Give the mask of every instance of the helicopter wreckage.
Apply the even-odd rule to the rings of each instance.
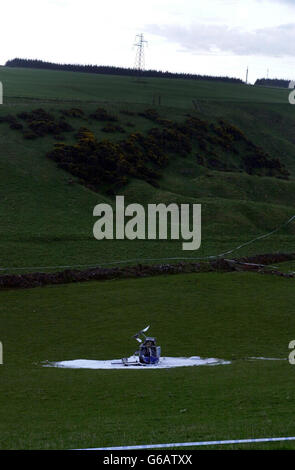
[[[112,364],[120,365],[125,366],[141,366],[156,365],[159,363],[161,355],[161,347],[156,345],[156,338],[146,336],[145,334],[150,327],[150,325],[145,328],[141,330],[133,336],[140,344],[139,349],[129,358],[122,358],[120,362],[112,362]]]

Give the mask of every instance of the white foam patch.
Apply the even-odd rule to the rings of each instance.
[[[232,362],[221,359],[211,358],[202,358],[197,356],[187,358],[179,357],[161,357],[159,363],[156,365],[150,365],[144,366],[134,365],[124,366],[121,361],[121,359],[105,360],[94,360],[80,359],[56,362],[48,362],[43,366],[48,367],[70,368],[75,369],[163,369],[179,367],[196,366],[205,366],[203,365],[211,366],[225,364],[229,364]],[[132,355],[127,361],[133,362],[138,360],[138,358]]]

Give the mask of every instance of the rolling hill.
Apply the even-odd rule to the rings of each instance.
[[[185,257],[191,260],[222,253],[281,226],[275,233],[236,250],[232,256],[294,251],[294,223],[282,225],[295,213],[295,109],[288,103],[288,90],[192,80],[107,76],[70,72],[1,67],[0,74],[4,87],[4,104],[0,106],[0,273],[21,273],[57,271],[77,267],[163,263]],[[294,436],[294,367],[288,363],[288,346],[294,331],[294,279],[251,272],[228,271],[179,274],[119,279],[110,276],[102,281],[80,282],[23,289],[2,288],[0,294],[0,338],[4,353],[1,369],[0,449],[68,449],[100,446],[287,436]],[[127,203],[202,203],[202,245],[196,252],[183,252],[179,240],[96,240],[93,236],[93,207],[102,201],[114,205],[114,194],[124,195]],[[165,356],[196,356],[225,359],[228,365],[151,370],[75,370],[44,366],[51,362],[78,359],[102,360],[125,357],[135,350],[131,334],[150,323]],[[294,448],[294,443],[240,445],[234,448]],[[295,261],[282,257],[281,272],[294,271]]]
[[[179,257],[184,256],[179,243],[172,241],[95,241],[92,234],[94,220],[92,212],[95,205],[103,200],[113,204],[114,196],[108,192],[108,185],[102,184],[94,188],[46,157],[58,141],[70,147],[77,144],[76,133],[82,128],[87,128],[99,143],[103,138],[115,143],[137,132],[146,137],[153,129],[165,128],[167,120],[179,126],[191,118],[217,128],[220,120],[239,130],[248,142],[258,148],[271,159],[278,159],[289,173],[288,179],[273,177],[266,172],[250,174],[233,159],[240,160],[245,152],[238,142],[234,150],[238,156],[221,147],[218,138],[210,128],[201,138],[213,141],[208,144],[213,156],[213,164],[202,161],[196,139],[192,141],[192,148],[183,157],[173,150],[155,183],[137,176],[127,178],[129,183],[118,189],[128,201],[141,203],[154,202],[202,203],[202,245],[197,253],[187,252],[185,256],[198,257],[217,254],[268,231],[279,225],[292,215],[294,208],[295,144],[294,137],[295,115],[286,90],[248,86],[241,84],[217,83],[153,78],[138,80],[131,77],[104,76],[81,73],[8,68],[1,67],[0,78],[4,86],[4,104],[0,110],[0,139],[1,147],[0,170],[0,192],[2,203],[0,226],[1,266],[9,269],[47,266],[109,263],[117,260]],[[32,113],[39,109],[53,116],[58,123],[62,117],[72,130],[56,135],[50,132],[32,139],[12,123],[26,126],[29,122],[17,116]],[[264,251],[292,251],[292,236],[295,227],[290,226],[276,237],[248,247],[241,255]],[[99,108],[115,118],[120,130],[103,131],[109,122],[90,118]],[[146,117],[145,112],[151,109],[156,113],[162,125]],[[79,108],[83,113],[82,117],[75,116],[69,111]],[[160,95],[161,105],[155,103]],[[203,155],[209,150],[205,147]]]

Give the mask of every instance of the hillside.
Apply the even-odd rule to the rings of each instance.
[[[104,76],[72,72],[4,68],[0,68],[0,78],[4,87],[4,104],[0,110],[0,195],[3,202],[0,223],[1,266],[9,269],[69,265],[99,264],[122,260],[186,257],[199,257],[218,254],[277,227],[293,215],[295,198],[295,145],[294,137],[295,117],[293,108],[288,101],[288,91],[235,84],[200,81],[152,78],[138,80],[130,77]],[[125,194],[127,202],[149,203],[154,202],[202,203],[202,246],[197,252],[183,252],[179,241],[95,241],[92,234],[94,205],[102,201],[113,203],[114,194]],[[82,128],[86,128],[97,147],[103,138],[117,145],[122,140],[126,143],[132,134],[139,134],[146,149],[150,146],[151,131],[158,146],[159,134],[167,147],[156,148],[156,162],[141,162],[140,171],[130,170],[131,158],[124,183],[114,187],[112,174],[94,182],[81,179],[80,171],[69,171],[69,164],[55,158],[48,158],[57,144],[66,146],[72,155],[73,149],[79,142],[77,135]],[[240,251],[239,255],[271,251],[293,251],[294,225],[286,228],[274,236],[251,245]],[[224,127],[237,130],[244,140],[225,145],[229,135],[217,135]],[[35,112],[41,109],[44,115],[53,117],[54,126],[44,131]],[[181,135],[179,147],[175,147],[177,138],[169,148],[162,136],[172,129]],[[255,149],[253,160],[257,161],[257,151],[263,161],[254,170],[245,164],[245,155]],[[115,117],[115,121],[97,119],[97,108]],[[60,133],[53,127],[63,119],[64,127]],[[198,130],[186,127],[188,120],[199,125]],[[200,135],[200,123],[206,123],[207,129]],[[182,156],[183,144],[191,139],[186,151]],[[154,118],[145,114],[151,109],[155,113]],[[73,114],[72,109],[81,110],[78,116]],[[206,160],[207,153],[211,153],[211,160]],[[200,150],[200,140],[206,146]],[[141,155],[146,155],[142,146]]]
[[[137,81],[131,78],[58,71],[0,68],[0,78],[4,86],[4,105],[0,106],[0,326],[3,355],[0,417],[1,449],[77,449],[90,447],[294,436],[294,380],[288,346],[294,338],[294,273],[295,269],[294,223],[285,223],[295,212],[295,109],[288,103],[288,90],[201,81],[152,78]],[[96,240],[93,235],[93,207],[100,202],[114,203],[114,194],[124,195],[127,203],[202,203],[202,245],[198,251],[182,251],[179,240]],[[122,370],[76,369],[55,366],[62,361],[113,361],[133,354],[138,344],[131,335],[148,324],[162,349],[162,358],[206,358],[202,366],[170,368],[163,361],[159,368],[139,367],[135,370],[124,366]],[[294,442],[237,444],[234,449],[294,449]],[[210,258],[206,263],[195,259],[224,253],[244,244],[242,248],[226,255],[227,260]],[[246,243],[276,229],[269,237]],[[238,264],[231,259],[235,257],[243,257]]]

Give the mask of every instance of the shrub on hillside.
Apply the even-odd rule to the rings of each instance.
[[[114,188],[118,188],[128,182],[130,176],[143,179],[149,182],[154,182],[154,179],[159,177],[159,173],[147,164],[149,163],[159,164],[161,159],[159,155],[153,154],[151,148],[149,154],[144,151],[145,140],[146,138],[139,133],[132,135],[127,139],[117,143],[107,140],[98,141],[94,136],[92,132],[85,128],[81,128],[76,135],[78,142],[74,145],[66,145],[63,143],[56,144],[53,150],[46,155],[50,158],[57,162],[60,167],[78,177],[86,184],[96,189],[104,187],[108,187],[110,192]]]
[[[171,157],[176,155],[185,157],[197,149],[196,160],[198,164],[207,168],[222,171],[245,171],[250,174],[287,178],[289,174],[285,167],[278,158],[273,158],[263,149],[254,143],[238,128],[220,119],[217,124],[188,114],[183,122],[160,119],[156,109],[147,109],[140,114],[160,126],[151,128],[146,134],[139,132],[132,132],[117,143],[106,139],[98,141],[92,131],[85,127],[80,127],[74,135],[76,142],[73,146],[60,142],[62,133],[74,130],[65,118],[70,117],[88,117],[78,108],[62,109],[63,116],[59,118],[41,108],[26,112],[18,113],[17,117],[12,115],[2,116],[0,122],[9,124],[12,129],[22,130],[25,140],[50,135],[59,141],[47,155],[57,162],[58,166],[76,176],[88,187],[95,190],[99,189],[111,192],[128,183],[130,177],[142,179],[155,186],[163,170],[168,164]],[[117,118],[109,113],[103,108],[98,108],[89,116],[96,120],[106,122],[102,130],[107,133],[126,132],[117,122]],[[24,122],[25,126],[19,120]]]
[[[68,132],[73,130],[72,126],[63,119],[56,120],[54,116],[41,108],[39,108],[30,112],[24,112],[17,114],[18,118],[23,120],[27,123],[28,130],[25,131],[24,136],[26,138],[32,138],[27,136],[34,135],[37,137],[41,137],[50,134],[55,136],[59,135],[64,132]]]

